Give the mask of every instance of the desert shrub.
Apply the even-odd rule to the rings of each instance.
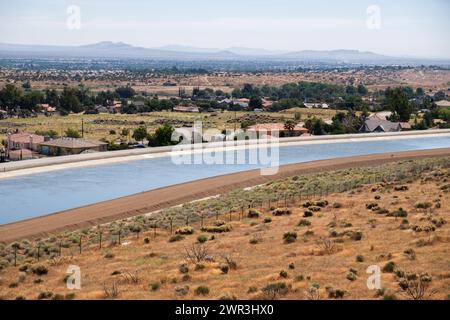
[[[321,238],[321,239],[317,241],[317,243],[321,249],[322,252],[326,254],[330,255],[336,252],[337,249],[334,242],[332,240],[324,238]]]
[[[182,276],[181,280],[185,282],[190,280],[191,278],[192,277],[188,274],[186,274]]]
[[[207,236],[204,235],[200,235],[197,237],[197,241],[200,243],[205,243],[208,239],[207,240]]]
[[[175,234],[182,235],[192,235],[194,232],[194,228],[190,226],[179,227],[175,232]]]
[[[180,273],[185,274],[189,272],[189,269],[187,264],[181,264],[179,267],[179,269]]]
[[[104,257],[107,259],[113,259],[115,256],[115,254],[111,252],[107,252]]]
[[[321,207],[317,206],[311,206],[310,208],[309,206],[309,211],[316,212],[317,212],[321,211]]]
[[[342,208],[344,206],[340,203],[338,202],[334,202],[336,203],[333,203],[333,208],[336,209]]]
[[[356,257],[356,261],[359,262],[364,262],[364,260],[365,260],[363,255],[357,255]]]
[[[275,217],[276,216],[291,215],[292,213],[292,211],[290,209],[286,208],[279,208],[275,209],[272,213]]]
[[[16,297],[15,300],[19,301],[26,300],[26,297],[22,295],[20,295]]]
[[[195,265],[195,271],[200,271],[205,269],[205,265],[198,263]]]
[[[341,289],[335,289],[331,287],[327,287],[326,290],[330,299],[340,299],[344,298],[346,291]]]
[[[221,233],[230,232],[232,228],[231,227],[230,225],[224,225],[226,224],[219,226],[206,226],[201,229],[203,232],[214,233]]]
[[[185,248],[185,258],[193,263],[199,263],[209,258],[209,250],[207,244],[202,244],[196,243],[187,248]]]
[[[249,211],[247,215],[248,218],[259,218],[261,216],[261,212],[259,210],[255,209],[251,208],[253,209],[249,209]]]
[[[116,275],[120,275],[121,273],[121,271],[116,270],[111,273],[112,276]],[[66,278],[65,278],[65,280],[68,280]],[[65,282],[67,281],[65,281],[63,281]]]
[[[295,232],[286,232],[285,234],[284,232],[283,239],[286,244],[287,244],[295,242],[297,238],[297,233]]]
[[[147,236],[145,239],[144,237],[144,242],[145,244],[149,244],[150,242],[150,240]]]
[[[279,282],[277,283],[273,283],[269,284],[260,290],[263,292],[263,293],[266,299],[273,300],[277,298],[278,296],[282,295],[286,295],[289,291],[289,286],[284,282]]]
[[[298,224],[298,226],[310,226],[311,224],[311,222],[310,221],[305,219],[301,219]]]
[[[446,220],[441,217],[442,218],[435,218],[431,220],[431,223],[437,227],[438,228],[439,228],[446,224],[447,222]]]
[[[17,282],[11,282],[8,287],[11,288],[17,288],[19,285],[19,283]]]
[[[267,224],[267,223],[271,223],[272,222],[272,218],[268,217],[266,217],[263,222]]]
[[[294,263],[290,263],[288,266],[289,269],[291,270],[295,269],[295,264]]]
[[[237,300],[237,297],[235,295],[227,293],[225,293],[221,295],[218,299],[218,300],[227,301],[232,301]]]
[[[395,268],[395,263],[391,261],[387,263],[383,266],[382,271],[385,273],[393,273]]]
[[[319,200],[315,202],[314,201],[314,206],[322,207],[323,208],[327,206],[329,205],[327,204],[329,204],[327,200]]]
[[[421,300],[425,298],[429,298],[437,291],[433,290],[429,291],[429,287],[432,281],[432,277],[425,273],[416,274],[414,273],[404,273],[403,277],[398,280],[398,285],[405,295],[414,300]]]
[[[307,211],[304,211],[303,217],[306,218],[311,217],[313,216],[313,212],[309,210],[305,210]]]
[[[305,277],[304,279],[304,275],[300,274],[301,275],[297,275],[294,277],[294,281],[299,282],[304,281]]]
[[[160,283],[158,282],[154,282],[150,284],[149,283],[149,287],[151,291],[156,291],[160,289]]]
[[[364,234],[360,231],[351,231],[346,233],[349,237],[351,240],[356,241],[360,241],[362,239],[363,235]]]
[[[386,215],[390,214],[389,210],[386,210],[388,209],[378,207],[377,211],[376,209],[375,212],[377,214],[382,215]]]
[[[48,299],[52,298],[53,294],[54,293],[50,291],[46,291],[44,292],[40,292],[37,297],[38,300]]]
[[[305,202],[301,205],[305,208],[309,208],[309,207],[314,205],[315,204],[311,201],[307,201]]]
[[[41,278],[36,278],[38,279],[34,279],[33,282],[33,283],[38,284],[42,283],[45,281]]]
[[[374,202],[370,202],[372,203],[367,203],[366,206],[366,208],[370,210],[375,211],[378,209],[379,209],[379,207],[378,203]]]
[[[416,254],[414,250],[410,248],[405,250],[404,250],[403,254],[410,260],[415,260],[416,258]]]
[[[399,208],[398,210],[388,213],[387,216],[398,217],[407,217],[408,215],[407,210],[406,212],[403,208]]]
[[[357,275],[356,274],[352,272],[348,272],[346,276],[346,280],[347,279],[351,281],[355,281],[357,279]]]
[[[229,272],[229,268],[228,264],[222,263],[224,264],[220,264],[219,267],[219,268],[223,274],[227,274]]]
[[[61,294],[55,294],[52,298],[52,300],[65,300],[65,296]]]
[[[407,191],[409,190],[408,186],[404,186],[405,185],[401,186],[394,186],[394,190],[397,191]]]
[[[65,300],[71,300],[75,299],[76,295],[75,293],[67,293],[65,296]]]
[[[46,275],[48,273],[48,269],[45,265],[39,264],[37,265],[32,266],[32,269],[31,269],[33,273],[39,276],[44,275]]]
[[[199,286],[194,290],[196,291],[194,291],[196,295],[201,295],[205,296],[209,294],[210,291],[208,287],[206,286]]]
[[[189,292],[189,288],[190,290],[189,286],[185,285],[186,286],[179,286],[175,288],[175,291],[176,295],[181,296],[187,295]]]
[[[307,236],[313,236],[314,235],[314,231],[310,230],[306,231],[304,235]]]
[[[180,241],[184,239],[184,236],[180,235],[181,234],[178,234],[174,235],[169,238],[169,242],[175,242]]]
[[[254,293],[258,291],[258,288],[254,286],[250,286],[247,291],[247,293]]]
[[[380,200],[381,198],[381,196],[379,195],[377,195],[373,198],[376,200]]]
[[[418,209],[427,209],[432,207],[432,204],[429,202],[419,202],[415,203],[414,207]]]
[[[281,272],[280,270],[279,276],[282,278],[287,278],[288,277],[288,273],[286,271],[282,270]]]

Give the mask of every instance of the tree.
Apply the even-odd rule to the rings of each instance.
[[[18,106],[19,106],[23,93],[21,89],[12,84],[6,84],[4,88],[0,91],[0,100],[5,107],[14,108]]]
[[[140,141],[142,142],[147,136],[148,135],[147,128],[143,126],[140,126],[140,127],[134,130],[132,138],[133,137],[136,141]]]
[[[77,130],[70,128],[65,131],[65,136],[69,138],[73,138],[77,139],[81,138],[81,136]]]
[[[390,110],[394,112],[393,117],[391,120],[405,122],[409,122],[411,116],[412,110],[411,106],[406,95],[401,88],[397,88],[386,91],[386,95],[387,105]]]
[[[263,107],[263,103],[261,98],[256,96],[255,96],[251,98],[249,102],[249,109],[253,110],[256,109],[261,109]]]
[[[168,146],[176,144],[174,143],[176,142],[172,141],[172,136],[175,129],[170,125],[165,125],[156,129],[155,133],[148,136],[149,144],[150,147]]]
[[[286,120],[284,124],[284,129],[289,131],[291,132],[295,129],[296,125],[296,124],[293,120],[289,119],[290,120]]]
[[[82,111],[83,111],[81,104],[76,94],[76,89],[72,88],[69,88],[65,87],[61,95],[60,100],[60,108],[65,111],[67,112],[71,112],[78,113]]]
[[[368,92],[367,88],[361,83],[360,83],[357,88],[358,94],[363,96],[367,94]]]
[[[128,86],[124,87],[120,87],[116,89],[116,92],[121,98],[126,99],[133,98],[135,95],[136,94],[134,89],[132,87]]]

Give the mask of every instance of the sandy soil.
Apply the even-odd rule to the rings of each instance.
[[[408,152],[392,153],[317,161],[291,165],[281,167],[278,174],[270,176],[260,176],[260,170],[255,170],[205,179],[154,190],[74,209],[0,226],[0,241],[8,242],[19,239],[40,237],[54,233],[82,228],[155,211],[184,203],[234,190],[240,187],[249,187],[265,183],[269,181],[301,174],[355,167],[378,165],[398,160],[415,159],[436,156],[450,156],[450,148],[429,150]]]

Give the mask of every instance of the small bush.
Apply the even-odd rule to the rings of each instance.
[[[427,209],[432,207],[432,204],[429,202],[418,202],[414,204],[415,208],[420,209]]]
[[[181,296],[187,295],[189,291],[190,287],[186,285],[184,286],[179,286],[175,288],[175,291],[176,295]]]
[[[200,243],[205,243],[208,239],[207,240],[207,236],[204,235],[200,235],[197,237],[197,241]]]
[[[75,299],[76,295],[75,293],[67,293],[65,296],[65,300],[71,300]]]
[[[366,208],[373,211],[377,210],[379,207],[378,203],[374,202],[370,203],[368,203],[366,204]]]
[[[219,267],[219,268],[223,274],[227,274],[229,272],[229,268],[228,264],[221,264]]]
[[[115,254],[111,252],[107,252],[104,257],[107,259],[113,259],[115,256]]]
[[[150,242],[150,240],[147,236],[145,239],[144,237],[144,242],[145,244],[149,244]]]
[[[357,275],[356,274],[352,272],[348,272],[346,276],[347,279],[351,281],[355,281],[357,279]]]
[[[309,206],[309,211],[316,212],[317,212],[321,211],[321,207],[317,206],[311,206],[310,208]]]
[[[334,203],[333,204],[333,208],[336,209],[342,208],[344,206],[340,203],[336,202]]]
[[[45,291],[47,292],[40,292],[37,297],[38,300],[48,299],[52,298],[53,294],[53,292],[49,291]]]
[[[311,222],[310,221],[305,219],[301,219],[298,224],[298,226],[310,226],[311,224]]]
[[[275,217],[276,216],[291,215],[292,213],[292,211],[290,209],[286,208],[279,208],[275,209],[272,213]]]
[[[292,243],[296,241],[297,237],[297,233],[295,232],[287,232],[283,235],[283,239],[286,244]]]
[[[179,267],[179,269],[180,273],[185,274],[189,272],[189,269],[187,264],[181,264]]]
[[[247,293],[254,293],[258,291],[258,288],[254,286],[252,286],[248,288]]]
[[[255,209],[253,209],[253,208],[249,210],[248,215],[247,213],[248,218],[259,218],[261,216],[261,212],[259,210]]]
[[[205,296],[209,294],[210,291],[208,287],[206,286],[200,286],[196,288],[194,292],[195,292],[196,295],[201,295]]]
[[[296,269],[295,268],[295,264],[294,263],[290,263],[288,267],[290,270]]]
[[[280,270],[279,276],[282,278],[287,278],[288,277],[288,273],[286,271],[282,270],[281,272]]]
[[[268,217],[267,216],[264,220],[264,223],[268,224],[266,223],[271,223],[272,222],[272,218]]]
[[[304,279],[304,275],[300,274],[301,275],[296,275],[294,278],[295,281],[299,282],[304,281],[305,277]]]
[[[386,273],[393,273],[395,268],[395,263],[391,261],[387,263],[386,263],[382,269],[383,272]]]
[[[403,210],[403,208],[400,208],[397,210],[387,214],[387,216],[398,217],[406,218],[408,215],[407,211]]]
[[[184,239],[184,236],[180,235],[181,234],[178,234],[174,235],[169,238],[169,242],[175,242],[180,241]]]
[[[39,264],[38,265],[34,265],[32,268],[32,272],[37,275],[40,276],[48,274],[48,269],[45,265]]]
[[[203,232],[214,233],[221,233],[230,232],[232,229],[230,225],[222,225],[220,226],[206,226],[201,229]]]
[[[151,291],[155,291],[159,290],[160,286],[160,283],[158,282],[153,282],[155,283],[151,283],[149,286],[149,287]]]
[[[405,250],[404,250],[403,254],[410,260],[415,260],[416,258],[416,254],[414,250],[410,248]]]
[[[205,269],[205,265],[198,263],[195,265],[195,271],[200,271]]]
[[[307,211],[304,211],[303,217],[306,218],[311,217],[313,216],[313,212],[309,210],[305,210]]]
[[[116,270],[111,273],[112,276],[119,275],[121,274],[121,271]],[[66,282],[65,280],[64,282]]]
[[[362,255],[357,255],[356,257],[356,261],[359,262],[364,262],[364,256]]]
[[[185,227],[178,228],[175,232],[175,234],[180,235],[192,235],[194,232],[195,231],[193,227],[189,226],[183,226]]]
[[[277,283],[273,283],[269,284],[263,288],[261,289],[265,296],[267,298],[271,300],[275,299],[277,296],[281,295],[285,295],[289,292],[289,288],[286,284],[285,282],[281,282]]]

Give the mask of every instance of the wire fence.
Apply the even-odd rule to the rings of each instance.
[[[22,263],[34,263],[65,256],[81,255],[88,251],[110,248],[141,237],[145,233],[145,242],[149,243],[158,237],[164,237],[169,238],[175,234],[178,228],[185,226],[191,226],[202,230],[205,226],[205,220],[210,219],[221,220],[228,222],[243,220],[251,209],[264,210],[270,211],[282,207],[294,207],[306,201],[324,198],[331,194],[347,192],[363,186],[381,183],[397,183],[404,182],[411,178],[417,177],[420,173],[438,168],[450,168],[450,161],[447,157],[428,164],[418,164],[412,163],[411,165],[368,175],[355,179],[348,179],[344,181],[328,181],[324,186],[309,188],[300,188],[289,192],[270,194],[254,199],[245,199],[240,206],[227,207],[219,209],[213,207],[207,212],[187,212],[183,223],[177,223],[173,217],[166,217],[164,223],[158,224],[144,224],[140,225],[134,224],[124,226],[120,224],[112,227],[98,226],[87,234],[72,235],[66,238],[49,237],[46,241],[30,242],[15,242],[5,247],[2,254],[3,258],[9,265],[16,266]]]

